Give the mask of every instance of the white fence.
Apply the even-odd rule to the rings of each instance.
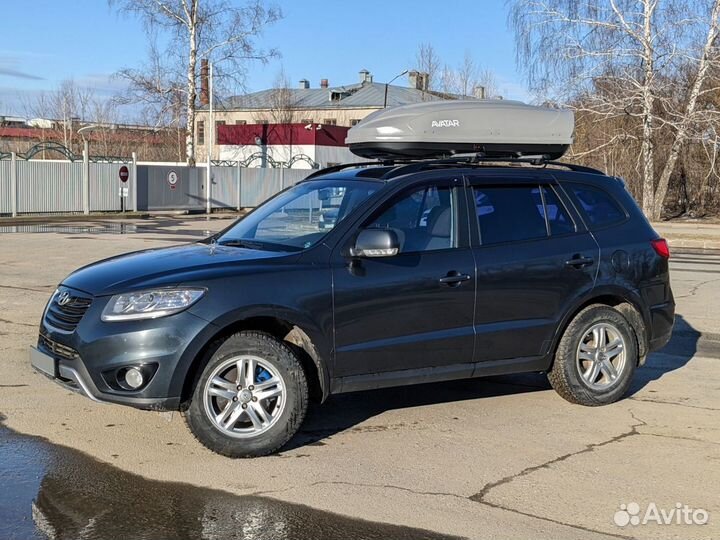
[[[183,164],[124,162],[101,162],[53,160],[23,160],[12,155],[12,159],[0,160],[0,214],[11,215],[41,213],[83,213],[121,210],[121,187],[128,188],[124,202],[126,210],[206,210],[209,202],[212,209],[253,207],[282,190],[293,185],[314,171],[305,169],[261,168],[245,168],[238,165],[212,165],[210,176],[211,182],[208,188],[205,163],[193,169]],[[119,178],[119,171],[124,165],[129,171],[129,180],[123,184]]]

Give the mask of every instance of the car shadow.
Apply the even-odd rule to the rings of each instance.
[[[311,405],[303,426],[298,434],[284,447],[283,451],[306,446],[321,446],[325,444],[323,440],[343,431],[384,431],[394,428],[385,424],[366,426],[358,426],[363,422],[386,411],[419,407],[426,405],[472,400],[546,390],[550,388],[544,375],[540,374],[527,374],[525,375],[499,376],[397,387],[335,395],[322,405]]]
[[[682,368],[694,357],[698,350],[701,333],[697,330],[681,315],[675,315],[673,332],[670,341],[661,349],[649,355],[644,365],[637,370],[629,391],[627,395],[633,395],[645,388],[648,384],[661,378],[666,374]]]
[[[389,410],[419,407],[425,405],[454,402],[551,390],[550,385],[545,375],[540,373],[497,376],[417,385],[351,393],[332,396],[324,405],[311,405],[303,427],[299,432],[282,450],[285,451],[305,446],[320,446],[325,444],[324,440],[340,432],[348,430],[359,431],[380,431],[392,429],[389,425],[383,424],[368,426],[358,425],[369,419]],[[634,395],[652,382],[658,380],[666,374],[684,367],[698,351],[698,344],[701,334],[696,330],[680,315],[676,315],[674,330],[671,339],[665,347],[657,353],[650,354],[645,364],[637,370],[627,396]],[[717,346],[720,350],[720,340]]]

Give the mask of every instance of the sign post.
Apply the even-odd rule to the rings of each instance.
[[[118,174],[120,179],[122,183],[120,188],[120,192],[121,212],[126,212],[126,206],[125,201],[128,195],[129,189],[128,187],[124,187],[129,178],[129,170],[127,166],[124,165],[120,167]]]

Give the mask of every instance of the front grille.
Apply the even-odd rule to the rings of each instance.
[[[42,333],[39,334],[38,345],[39,347],[44,349],[49,352],[54,356],[69,360],[74,360],[79,358],[79,353],[70,347],[59,343],[51,339]]]
[[[48,325],[64,331],[71,332],[76,328],[93,299],[87,297],[79,296],[67,289],[60,289],[53,297],[47,309],[45,316],[45,320]],[[67,301],[62,305],[58,302],[64,293],[68,293]]]

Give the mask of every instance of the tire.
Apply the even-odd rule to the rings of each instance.
[[[185,414],[187,424],[198,441],[212,451],[231,458],[257,457],[273,453],[286,444],[300,428],[308,408],[308,386],[306,376],[300,363],[289,347],[269,334],[252,331],[242,331],[227,338],[213,354],[196,382],[190,404]]]
[[[567,327],[557,347],[554,363],[548,374],[549,382],[558,394],[571,403],[589,406],[598,406],[612,403],[622,398],[628,390],[638,362],[638,341],[632,326],[618,310],[606,305],[591,305],[579,312]],[[622,353],[616,354],[619,340],[621,344]],[[614,370],[615,378],[611,378]]]

